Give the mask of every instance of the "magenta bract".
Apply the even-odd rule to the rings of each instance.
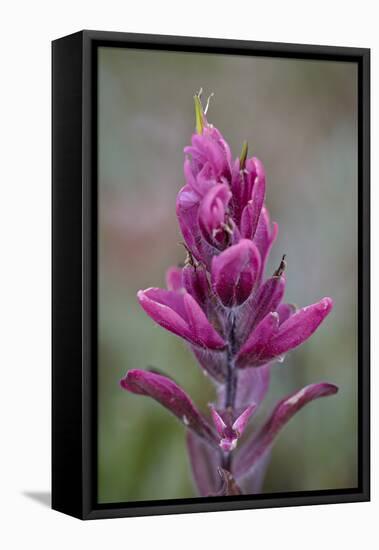
[[[263,165],[256,157],[248,158],[247,143],[243,146],[241,156],[233,160],[230,148],[220,132],[207,121],[198,94],[195,98],[196,131],[191,140],[191,145],[185,148],[184,174],[185,182],[177,197],[176,210],[187,253],[184,267],[170,267],[166,275],[167,289],[151,288],[138,292],[138,299],[143,309],[157,324],[187,341],[200,367],[216,383],[217,403],[210,405],[210,418],[203,415],[184,391],[168,377],[151,371],[130,370],[121,381],[122,388],[132,393],[152,397],[179,418],[187,431],[187,446],[195,482],[201,496],[260,492],[275,437],[295,413],[312,400],[337,393],[337,386],[326,382],[310,385],[281,400],[259,431],[254,430],[250,436],[245,435],[254,413],[267,393],[274,364],[283,362],[285,354],[305,342],[316,330],[334,306],[331,298],[324,298],[314,304],[298,310],[292,304],[284,303],[286,265],[283,257],[275,273],[265,279],[265,266],[278,232],[278,224],[272,223],[265,204],[266,177]]]

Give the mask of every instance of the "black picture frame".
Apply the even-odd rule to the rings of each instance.
[[[307,505],[365,501],[370,498],[370,232],[370,49],[275,43],[90,31],[82,31],[54,41],[52,45],[52,128],[53,232],[52,349],[52,508],[81,519],[88,519]],[[358,452],[359,482],[357,488],[268,495],[219,497],[111,504],[97,504],[96,488],[97,470],[97,224],[97,48],[105,46],[257,56],[346,61],[357,63],[358,69],[358,243],[358,376],[359,380],[358,433]]]

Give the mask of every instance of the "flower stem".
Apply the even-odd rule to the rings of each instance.
[[[231,312],[229,319],[228,344],[227,353],[227,375],[225,397],[225,409],[229,410],[232,417],[234,408],[237,382],[234,359],[236,351],[235,349],[236,345],[235,336],[235,319],[234,312]],[[231,453],[223,453],[222,464],[223,468],[230,472],[232,459]]]
[[[232,411],[234,408],[234,403],[235,399],[237,378],[236,377],[234,360],[235,352],[235,318],[234,313],[231,313],[230,322],[230,327],[228,337],[227,360],[227,370],[226,391],[225,408]]]

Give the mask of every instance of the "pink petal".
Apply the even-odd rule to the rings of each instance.
[[[283,324],[283,323],[289,319],[289,317],[293,315],[296,311],[296,306],[292,304],[280,304],[277,308],[277,312],[279,316],[279,325]]]
[[[261,258],[261,267],[259,277],[259,281],[264,274],[265,267],[268,256],[273,244],[277,238],[278,230],[278,225],[275,223],[271,224],[270,216],[267,208],[263,205],[261,212],[258,222],[257,228],[254,237],[254,241],[259,251]]]
[[[265,352],[266,348],[274,334],[277,332],[279,324],[279,315],[275,312],[273,313],[269,313],[258,325],[253,331],[237,355],[236,364],[238,368],[243,368],[256,366],[260,366],[261,357]]]
[[[181,337],[196,345],[211,349],[221,349],[225,347],[225,342],[209,322],[203,311],[194,299],[187,293],[180,293],[157,288],[151,288],[144,291],[139,291],[137,295],[140,303],[143,308],[150,317],[161,326]]]
[[[184,305],[192,342],[206,348],[213,349],[223,349],[225,346],[225,342],[209,322],[205,314],[194,298],[190,294],[186,293],[184,295]]]
[[[288,318],[279,328],[278,332],[270,341],[264,353],[264,358],[271,358],[279,356],[297,347],[309,338],[316,330],[331,310],[333,306],[333,302],[331,298],[324,298],[319,302],[301,309]]]
[[[284,276],[274,276],[266,280],[254,294],[252,298],[245,303],[240,312],[237,336],[240,343],[243,343],[250,334],[254,328],[268,313],[276,311],[284,295],[285,289],[285,280]]]
[[[221,138],[221,134],[216,135],[216,133],[209,131],[204,131],[203,135],[194,134],[192,137],[192,147],[185,148],[185,152],[192,155],[196,159],[203,164],[207,162],[211,164],[214,173],[217,178],[230,173],[230,159],[231,157],[229,147],[225,141]]]
[[[211,413],[214,424],[219,435],[222,437],[225,429],[227,427],[221,416],[219,415],[217,411],[212,404],[211,406],[210,404]]]
[[[201,260],[201,254],[198,248],[199,233],[198,220],[199,198],[187,184],[178,193],[176,204],[176,212],[181,231],[186,244],[196,259]]]
[[[177,335],[187,340],[191,340],[191,332],[188,325],[184,306],[183,295],[176,292],[155,288],[151,288],[144,291],[140,290],[137,294],[138,299],[140,304],[145,311],[156,323]]]
[[[207,277],[206,272],[202,267],[193,267],[190,265],[184,267],[182,272],[183,274],[183,284],[187,292],[197,301],[199,305],[204,306],[209,298],[209,285]]]
[[[178,291],[182,290],[183,286],[182,279],[182,268],[174,266],[173,266],[169,268],[168,269],[166,273],[166,283],[168,290],[177,291]]]
[[[200,203],[198,220],[200,229],[204,238],[208,241],[212,243],[219,237],[223,236],[224,232],[222,226],[225,222],[225,217],[227,205],[231,197],[231,193],[227,185],[223,184],[217,184],[210,189]]]
[[[232,429],[236,431],[241,435],[242,435],[251,416],[258,406],[254,403],[250,405],[249,405],[235,421],[232,426]]]
[[[252,241],[243,238],[239,243],[229,247],[220,254],[212,259],[212,284],[221,301],[226,307],[230,307],[241,304],[250,296],[255,284],[260,265],[260,259],[258,251]]]
[[[243,210],[241,218],[241,233],[242,237],[250,239],[254,238],[258,224],[259,219],[263,205],[265,196],[265,175],[262,163],[257,159],[253,159],[255,165],[256,175],[252,191],[251,196]]]

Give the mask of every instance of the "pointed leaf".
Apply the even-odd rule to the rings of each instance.
[[[156,400],[173,414],[188,428],[193,430],[200,437],[217,444],[218,438],[206,420],[196,407],[187,394],[172,380],[164,376],[152,372],[135,369],[128,371],[126,375],[120,382],[122,388],[132,393],[148,396]]]
[[[240,449],[240,451],[236,456],[233,470],[234,474],[238,479],[242,478],[252,470],[258,461],[270,448],[275,438],[280,431],[298,411],[308,403],[315,399],[337,393],[338,388],[335,384],[324,382],[307,386],[281,400],[277,405],[269,418],[258,433]]]

